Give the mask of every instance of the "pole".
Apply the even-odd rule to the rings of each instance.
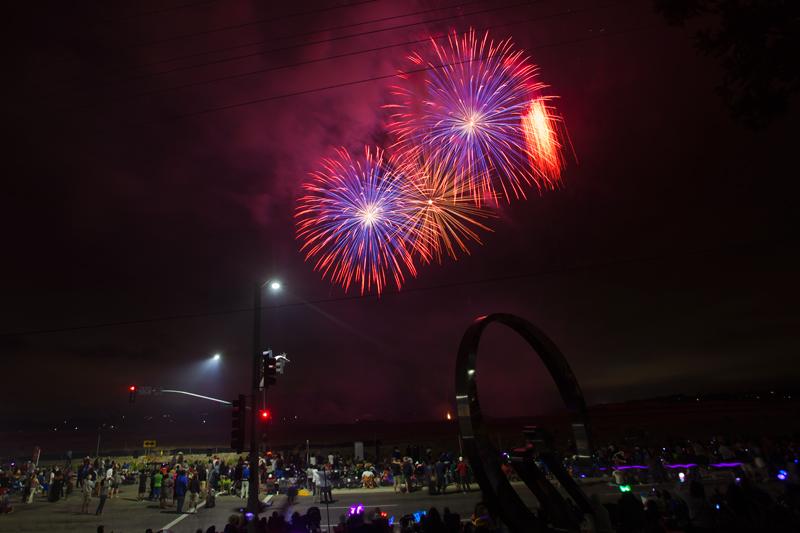
[[[98,428],[97,439],[96,449],[96,453],[95,457],[99,457],[100,441],[101,437],[100,428]]]
[[[253,519],[248,523],[253,525],[253,528],[248,527],[249,531],[253,530],[257,522],[259,509],[259,453],[258,416],[259,408],[257,404],[260,385],[260,378],[263,355],[261,345],[260,331],[261,325],[261,297],[262,285],[256,282],[254,296],[253,358],[251,406],[249,461],[250,465],[249,480],[249,490],[247,506],[248,511],[254,515]]]
[[[330,523],[329,503],[329,499],[326,492],[325,502],[326,510],[326,515],[327,527],[328,533],[330,533],[330,527],[331,521]],[[325,487],[325,491],[329,490],[328,489],[327,470],[323,467],[323,480]]]

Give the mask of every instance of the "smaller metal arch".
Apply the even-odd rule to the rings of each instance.
[[[492,323],[499,323],[511,329],[527,341],[543,362],[555,383],[566,406],[574,417],[573,428],[576,438],[576,443],[581,442],[578,452],[580,456],[591,454],[588,432],[588,419],[584,397],[575,377],[564,356],[552,341],[539,329],[527,320],[512,314],[496,313],[477,318],[464,333],[458,351],[456,366],[456,397],[457,413],[464,451],[469,459],[474,473],[487,499],[487,503],[494,512],[500,515],[511,531],[548,531],[547,527],[530,511],[510,484],[501,468],[500,454],[491,443],[484,421],[478,397],[477,361],[480,339],[485,329]]]

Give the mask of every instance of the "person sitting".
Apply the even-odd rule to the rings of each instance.
[[[377,488],[377,484],[375,479],[375,475],[373,471],[369,469],[365,469],[362,475],[362,484],[364,488]]]

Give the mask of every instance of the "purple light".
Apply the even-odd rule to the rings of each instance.
[[[788,478],[788,474],[786,470],[782,470],[782,469],[778,471],[777,475],[777,479],[784,481]]]
[[[710,464],[709,466],[717,468],[733,468],[742,466],[743,463],[739,462],[724,462],[722,463],[718,463]],[[620,465],[611,467],[613,470],[627,470],[634,469],[645,470],[650,468],[645,465]],[[677,469],[688,469],[698,467],[698,464],[692,463],[685,464],[664,464],[664,468]],[[600,467],[599,470],[603,471],[609,469],[605,467]]]
[[[357,505],[350,506],[349,509],[349,516],[353,516],[354,515],[363,513],[364,509],[364,508],[363,504],[355,504]]]

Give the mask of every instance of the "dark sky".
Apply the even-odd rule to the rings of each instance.
[[[0,421],[23,418],[46,422],[70,415],[108,416],[127,403],[126,384],[161,385],[230,398],[246,389],[251,338],[251,289],[254,281],[280,277],[288,291],[265,299],[264,343],[289,355],[293,362],[270,396],[278,414],[323,421],[441,417],[451,403],[454,357],[462,332],[476,315],[500,311],[519,313],[544,329],[568,357],[591,403],[683,392],[704,392],[787,385],[800,379],[798,296],[796,111],[755,132],[733,122],[715,91],[721,75],[718,63],[693,49],[691,30],[667,27],[647,2],[542,1],[523,6],[493,2],[379,0],[332,10],[330,2],[174,1],[123,3],[27,3],[10,16],[2,103],[4,130],[0,339],[3,367]],[[425,268],[398,295],[346,300],[303,261],[294,238],[293,207],[304,177],[339,144],[358,151],[365,143],[385,143],[383,104],[391,81],[386,79],[323,90],[312,89],[388,75],[405,65],[408,46],[320,61],[313,60],[426,37],[432,33],[472,27],[512,39],[529,52],[558,101],[575,149],[561,189],[502,206],[492,234],[468,257]],[[551,383],[521,344],[501,330],[491,330],[482,351],[482,385],[491,414],[506,415],[546,411],[556,404]],[[47,330],[206,312],[204,317],[51,332]],[[202,364],[215,350],[225,355],[216,370]],[[416,12],[426,13],[378,22],[369,21]],[[331,300],[311,307],[297,302]]]

